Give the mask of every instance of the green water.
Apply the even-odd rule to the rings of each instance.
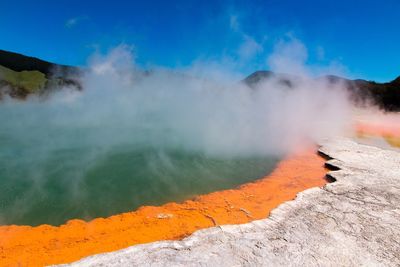
[[[84,140],[80,145],[54,146],[49,150],[28,138],[23,140],[4,134],[0,136],[0,224],[23,224],[36,225],[45,223],[55,225],[65,223],[68,219],[79,218],[87,220],[97,217],[102,217],[133,210],[143,205],[158,205],[172,201],[181,201],[202,194],[218,190],[232,188],[261,177],[269,173],[277,162],[277,158],[263,157],[237,157],[231,158],[206,156],[205,154],[176,149],[159,148],[133,145],[115,146],[106,150],[95,147],[86,147]],[[78,135],[75,140],[81,140]],[[50,138],[46,143],[52,142]]]

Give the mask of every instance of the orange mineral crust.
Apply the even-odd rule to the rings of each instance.
[[[196,230],[222,224],[239,224],[258,219],[266,218],[272,209],[284,202],[295,198],[297,193],[311,187],[322,186],[327,182],[323,179],[326,172],[324,165],[324,159],[317,155],[315,149],[292,156],[280,162],[275,170],[269,175],[255,182],[246,184],[236,189],[221,191],[205,195],[180,203],[169,203],[158,207],[148,206],[140,208],[136,211],[120,214],[106,218],[100,218],[87,222],[80,220],[72,220],[58,227],[45,225],[35,227],[10,225],[0,227],[0,266],[39,266],[71,262],[89,255],[121,249],[132,245],[167,239],[179,239],[191,234]]]

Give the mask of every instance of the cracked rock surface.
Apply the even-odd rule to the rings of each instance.
[[[313,188],[298,194],[295,200],[282,204],[272,212],[268,218],[241,225],[232,225],[216,227],[198,231],[186,239],[179,241],[164,241],[130,247],[119,251],[91,256],[69,265],[72,266],[361,266],[400,266],[400,153],[370,146],[362,145],[346,139],[339,139],[325,143],[319,150],[329,159],[326,164],[335,170],[327,173],[336,182],[328,184],[323,188]]]

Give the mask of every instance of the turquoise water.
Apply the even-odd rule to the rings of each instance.
[[[191,110],[183,109],[175,110],[173,103],[161,108],[153,103],[142,104],[132,98],[124,106],[124,101],[106,102],[107,97],[89,97],[75,103],[51,101],[2,102],[0,106],[0,224],[25,224],[34,225],[43,224],[60,225],[71,219],[78,218],[88,220],[134,210],[142,205],[158,205],[173,201],[182,201],[198,195],[224,189],[228,189],[259,178],[269,173],[279,159],[259,153],[254,152],[254,144],[260,144],[261,148],[265,140],[261,134],[248,134],[254,128],[246,128],[248,124],[238,123],[231,112],[226,112],[226,116],[216,116],[212,111],[203,115],[203,105],[200,113],[186,114]],[[155,94],[145,94],[151,98]]]
[[[162,149],[150,146],[126,145],[113,146],[107,149],[91,146],[84,146],[86,142],[65,146],[53,146],[50,150],[29,139],[22,140],[8,135],[3,131],[0,136],[0,223],[5,224],[23,224],[36,225],[45,223],[55,225],[61,224],[70,219],[79,218],[88,220],[97,217],[102,217],[133,210],[143,205],[158,205],[172,201],[181,201],[202,194],[218,190],[232,188],[263,176],[272,170],[278,159],[267,157],[238,157],[232,158],[207,156],[203,153],[169,148]],[[50,138],[45,143],[52,142]]]

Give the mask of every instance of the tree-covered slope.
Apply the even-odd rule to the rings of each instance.
[[[0,50],[0,98],[5,95],[17,98],[24,98],[30,94],[42,94],[61,87],[65,85],[76,87],[77,89],[81,89],[78,78],[80,74],[80,70],[74,67],[56,64],[45,61],[32,57],[26,56],[16,53]]]

